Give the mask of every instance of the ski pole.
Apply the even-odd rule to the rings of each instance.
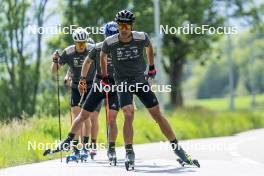
[[[70,121],[72,126],[72,117],[71,104],[71,95],[70,84],[69,77],[67,80],[68,89],[69,103],[70,117]]]
[[[79,105],[81,108],[81,104],[83,101],[85,93],[83,92],[80,99]],[[83,130],[85,126],[83,123],[80,133],[80,137],[82,140],[83,134]]]
[[[110,125],[108,124],[110,124],[109,109],[109,99],[108,92],[105,92],[106,96],[105,101],[106,117],[106,126],[107,140],[108,146],[109,144],[109,140],[110,136],[109,138]]]
[[[59,123],[59,132],[60,142],[62,138],[61,135],[61,124],[60,109],[60,97],[59,82],[59,72],[58,74],[59,66],[57,62],[57,73],[56,71],[57,75],[56,74],[57,78],[57,97],[58,109]],[[61,163],[62,161],[62,154],[60,151]],[[59,54],[58,49],[57,51],[56,49],[56,54],[60,55]]]

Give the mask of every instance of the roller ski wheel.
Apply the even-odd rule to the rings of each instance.
[[[184,151],[180,145],[177,145],[177,149],[176,147],[174,151],[175,153],[175,154],[180,158],[176,160],[180,163],[178,164],[182,165],[184,167],[186,165],[194,165],[198,167],[200,167],[200,165],[198,161],[198,160],[195,159],[195,160],[192,159],[190,155],[189,155]]]
[[[90,156],[93,161],[96,154],[96,150],[91,150],[90,152]]]
[[[194,165],[198,167],[199,168],[200,168],[200,164],[199,164],[198,160],[195,159],[190,161],[191,162],[186,162],[181,159],[177,159],[177,160],[182,167],[184,167],[186,165]]]
[[[82,151],[80,154],[80,159],[82,163],[85,162],[87,162],[89,156],[87,151]]]
[[[117,161],[116,154],[115,150],[111,149],[108,151],[107,150],[107,155],[109,160],[109,164],[112,166],[116,166]]]
[[[125,166],[127,171],[129,171],[134,170],[135,162],[134,163],[135,157],[135,156],[134,152],[130,152],[126,154]]]
[[[127,171],[135,170],[134,169],[134,161],[125,161],[125,166]]]
[[[71,156],[67,156],[66,159],[66,163],[68,164],[70,162],[74,162],[78,163],[78,158],[79,160],[78,156],[74,155],[69,155]]]
[[[113,158],[109,160],[110,162],[111,167],[112,166],[116,166],[117,164],[117,158]]]
[[[117,162],[117,160],[116,156],[110,156],[109,159],[109,164],[112,166],[116,166]]]

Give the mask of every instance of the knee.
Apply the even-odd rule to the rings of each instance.
[[[124,106],[123,111],[125,117],[125,120],[132,121],[134,117],[134,111],[133,106],[127,106],[129,107],[125,107]]]
[[[111,126],[116,125],[116,119],[114,118],[110,118],[110,122],[109,122]]]
[[[116,111],[110,110],[109,112],[110,120],[110,124],[115,124],[116,123],[117,113]]]
[[[75,118],[79,115],[80,111],[79,107],[72,107],[71,110],[73,117],[74,118]]]
[[[85,110],[81,110],[81,111],[78,116],[77,119],[83,122],[89,119],[91,118],[89,118],[91,113]]]
[[[93,112],[93,114],[92,112],[90,116],[91,122],[93,124],[97,123],[98,119],[98,113],[97,112]]]

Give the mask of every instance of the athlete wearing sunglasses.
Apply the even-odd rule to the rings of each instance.
[[[153,79],[155,78],[156,72],[154,64],[154,52],[150,41],[148,35],[144,32],[132,31],[135,20],[134,14],[128,10],[122,10],[116,14],[115,21],[118,23],[119,33],[110,37],[106,38],[103,44],[100,58],[103,77],[106,81],[108,77],[107,72],[107,55],[111,55],[113,65],[115,72],[114,77],[117,84],[122,85],[131,85],[142,84],[142,86],[150,86],[148,82],[145,78],[146,63],[144,57],[144,48],[146,52],[148,64],[148,76]],[[134,118],[133,93],[138,97],[148,110],[151,116],[159,126],[164,135],[170,142],[176,155],[181,159],[182,163],[190,164],[190,165],[194,164],[199,167],[199,164],[197,160],[192,160],[190,156],[179,146],[178,141],[169,123],[160,111],[159,103],[154,93],[150,88],[146,91],[140,88],[135,91],[130,89],[122,89],[128,91],[118,92],[121,107],[123,111],[125,118],[123,130],[123,135],[125,144],[126,156],[126,160],[125,164],[127,169],[134,169],[134,164],[135,154],[133,148],[133,120]]]

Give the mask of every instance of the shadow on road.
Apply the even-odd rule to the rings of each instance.
[[[147,164],[143,163],[143,160],[136,160],[135,166],[135,170],[132,172],[145,173],[166,173],[170,174],[181,173],[187,173],[196,172],[196,167],[188,166],[183,167],[174,165],[166,164],[159,165],[154,163],[152,164]],[[86,168],[93,167],[113,167],[123,169],[125,169],[124,163],[124,159],[119,159],[117,162],[117,166],[111,166],[109,165],[109,161],[105,160],[97,160],[91,161],[91,160],[86,163],[81,164],[83,165],[78,165],[78,167],[88,167]],[[73,166],[72,167],[77,167],[75,166],[77,165]],[[70,165],[68,166],[71,167]]]
[[[181,173],[186,173],[195,172],[197,171],[193,168],[195,167],[181,167],[171,168],[176,166],[168,165],[159,166],[151,165],[138,165],[136,166],[135,167],[135,171],[133,172],[146,173],[166,173],[170,174]],[[145,169],[140,169],[142,168],[147,168]],[[160,169],[157,169],[158,168]],[[162,169],[163,168],[165,169]]]

